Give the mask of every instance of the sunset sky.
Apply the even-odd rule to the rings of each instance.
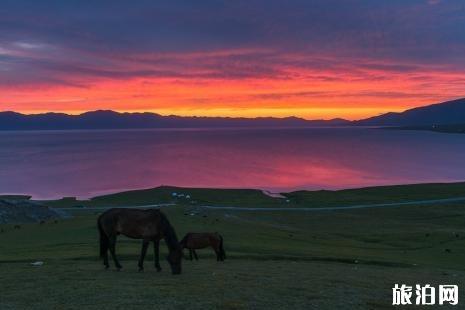
[[[311,119],[340,117],[354,119],[457,98],[465,96],[465,0],[393,0],[387,1],[365,0],[311,0],[293,1],[257,0],[213,1],[37,1],[3,0],[0,7],[0,110],[12,110],[25,113],[57,112],[78,113],[91,110],[108,109],[119,111],[149,111],[164,114],[216,116],[298,116]]]

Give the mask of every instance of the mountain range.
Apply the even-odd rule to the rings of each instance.
[[[341,119],[323,120],[307,120],[295,117],[279,118],[266,117],[260,118],[238,118],[216,117],[196,117],[164,116],[153,113],[121,113],[105,110],[99,110],[76,115],[71,115],[60,113],[51,113],[27,115],[14,112],[0,112],[0,130],[60,130],[83,129],[131,129],[154,128],[202,128],[233,127],[297,127],[320,126],[337,126],[350,124],[350,121]]]
[[[464,98],[454,100],[411,109],[398,113],[392,112],[377,116],[353,122],[358,125],[375,126],[425,126],[440,125],[465,124],[465,98]]]
[[[0,130],[61,130],[84,129],[131,129],[154,128],[194,128],[245,127],[295,127],[332,126],[422,126],[460,124],[465,124],[465,98],[455,100],[412,109],[397,113],[392,112],[356,121],[350,121],[338,118],[330,120],[307,120],[295,117],[279,118],[268,117],[252,118],[206,117],[163,116],[155,113],[121,113],[103,110],[88,112],[78,115],[71,115],[60,113],[48,113],[27,115],[8,111],[0,113]]]

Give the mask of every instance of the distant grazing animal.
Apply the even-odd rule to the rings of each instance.
[[[46,221],[42,220],[40,221],[40,225],[42,225],[46,223],[44,222]]]
[[[181,274],[182,249],[179,243],[174,229],[166,217],[161,211],[153,209],[148,210],[119,208],[114,208],[106,211],[98,217],[98,228],[100,235],[100,255],[103,259],[105,267],[109,269],[108,256],[108,249],[111,254],[117,269],[120,270],[122,267],[117,259],[115,252],[115,248],[117,236],[121,234],[134,239],[142,239],[142,247],[138,265],[139,271],[143,271],[143,264],[147,249],[151,241],[154,243],[155,265],[157,271],[161,271],[159,260],[159,240],[164,239],[169,251],[167,258],[171,268],[172,274]]]
[[[0,230],[0,233],[4,233],[4,229],[2,227]]]
[[[14,229],[21,229],[21,226],[19,225],[14,225]]]
[[[202,249],[211,246],[215,252],[217,257],[217,261],[223,261],[226,257],[223,245],[223,238],[219,233],[215,232],[216,233],[189,233],[184,236],[180,243],[181,247],[189,249],[189,256],[191,261],[194,254],[195,259],[198,260],[197,252],[196,254],[195,249]]]

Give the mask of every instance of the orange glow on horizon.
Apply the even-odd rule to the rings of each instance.
[[[392,72],[379,69],[360,69],[354,66],[345,70],[281,67],[281,74],[266,76],[256,76],[241,78],[215,77],[195,77],[200,72],[191,72],[194,77],[163,77],[93,78],[74,77],[71,71],[69,80],[77,79],[76,85],[51,84],[19,86],[0,86],[1,97],[0,110],[10,110],[30,114],[48,112],[60,112],[75,114],[93,110],[113,110],[121,112],[153,112],[165,115],[197,116],[250,117],[283,117],[294,116],[310,119],[322,119],[343,118],[351,120],[364,118],[388,112],[396,112],[415,107],[457,98],[462,96],[465,79],[461,73],[445,68],[423,68],[417,71],[407,72]]]
[[[215,109],[203,110],[190,109],[186,110],[181,109],[177,110],[173,109],[144,109],[140,110],[124,109],[110,109],[113,111],[121,113],[143,113],[145,112],[158,114],[164,116],[200,117],[220,117],[245,118],[276,117],[274,118],[296,117],[311,120],[342,118],[349,120],[354,120],[382,114],[388,112],[401,112],[406,109],[400,108],[387,110],[374,108],[352,108],[344,110],[343,108],[313,108],[291,109],[272,109],[256,108],[258,109],[249,108],[241,110],[216,108]],[[65,113],[71,115],[78,115],[87,112],[95,110],[72,110],[58,111],[38,110],[20,111],[20,113],[27,114],[37,114],[53,112],[56,113]],[[107,109],[98,109],[105,110]]]

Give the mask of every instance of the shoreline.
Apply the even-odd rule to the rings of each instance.
[[[455,125],[435,125],[413,126],[405,126],[385,127],[381,127],[381,129],[399,130],[414,131],[425,131],[438,133],[453,134],[465,134],[465,124],[459,124]]]
[[[465,182],[457,182],[453,183],[428,183],[371,187],[337,190],[296,191],[284,193],[276,193],[255,189],[235,189],[187,188],[164,186],[147,189],[126,191],[93,197],[89,199],[79,199],[75,197],[65,197],[57,199],[39,200],[26,195],[13,196],[0,195],[0,199],[30,200],[56,208],[69,208],[73,210],[118,207],[126,207],[169,206],[176,205],[195,209],[200,208],[205,210],[218,209],[232,210],[241,209],[253,211],[260,210],[290,210],[294,209],[305,210],[329,210],[372,208],[406,205],[441,204],[455,204],[465,200]]]
[[[74,199],[77,201],[90,201],[102,197],[147,191],[150,191],[160,189],[167,189],[185,191],[193,190],[194,191],[200,190],[211,191],[252,191],[259,192],[268,197],[282,200],[294,193],[319,193],[323,192],[330,193],[335,193],[347,191],[357,191],[381,189],[404,188],[419,186],[451,186],[464,185],[464,191],[465,189],[465,180],[456,180],[458,181],[444,182],[432,182],[416,183],[396,184],[378,185],[357,187],[353,187],[330,189],[299,189],[288,191],[274,191],[266,189],[254,188],[237,188],[205,187],[188,187],[169,185],[162,185],[154,187],[142,188],[133,188],[117,190],[106,190],[99,192],[95,192],[95,196],[86,197],[70,195],[58,195],[51,197],[37,197],[26,192],[22,193],[0,193],[0,199],[14,196],[35,201],[53,201],[67,199]]]

